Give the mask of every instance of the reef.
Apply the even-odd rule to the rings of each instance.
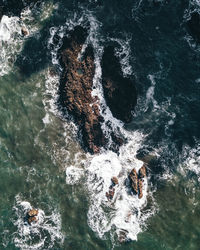
[[[91,45],[83,46],[88,36],[87,29],[77,25],[68,35],[63,38],[63,44],[58,52],[60,63],[63,69],[60,83],[59,94],[59,102],[74,119],[74,120],[78,125],[82,139],[83,147],[91,153],[98,153],[101,147],[106,147],[107,143],[107,139],[102,130],[101,125],[104,120],[100,113],[100,109],[98,97],[92,95],[93,85],[93,80],[95,72],[94,53],[93,49]],[[106,102],[114,117],[124,122],[130,122],[132,118],[131,110],[132,111],[136,103],[136,89],[133,81],[123,76],[121,69],[119,60],[114,53],[114,47],[109,46],[105,48],[102,60],[102,83]],[[112,132],[110,135],[113,141],[112,150],[116,151],[118,147],[124,143],[124,139]]]
[[[61,79],[60,92],[60,101],[63,106],[67,108],[68,112],[73,116],[81,131],[83,144],[90,152],[95,153],[99,151],[99,148],[105,144],[105,138],[102,131],[100,122],[104,120],[100,114],[99,110],[98,97],[92,97],[93,81],[95,70],[93,50],[92,47],[88,46],[85,51],[81,54],[82,47],[88,35],[86,29],[82,28],[81,26],[77,26],[63,41],[63,45],[60,51],[60,61],[63,68],[63,71]]]

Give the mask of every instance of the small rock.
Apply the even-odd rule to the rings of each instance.
[[[120,231],[118,237],[119,242],[122,243],[126,242],[127,241],[127,237],[128,231],[126,230],[122,230],[124,231]]]
[[[106,192],[106,197],[109,199],[107,200],[112,200],[115,192],[115,189],[114,188],[110,188],[108,192]]]
[[[118,185],[118,181],[117,177],[112,177],[112,179],[111,180],[114,186],[117,185]]]
[[[28,215],[28,217],[33,217],[38,215],[38,210],[36,209],[32,209],[27,213]]]
[[[23,36],[27,36],[29,34],[28,30],[24,27],[22,27],[21,32]]]

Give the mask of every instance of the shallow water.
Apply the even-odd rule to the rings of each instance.
[[[187,32],[184,24],[194,10],[200,11],[199,1],[183,1],[172,3],[165,1],[101,1],[46,1],[41,7],[35,6],[32,11],[25,9],[22,14],[22,18],[3,16],[0,25],[0,143],[0,211],[1,215],[0,232],[0,249],[7,249],[172,249],[199,249],[199,205],[200,197],[199,186],[200,126],[199,111],[200,106],[199,63],[199,48]],[[57,102],[59,81],[61,69],[57,59],[57,52],[62,43],[62,37],[77,25],[90,26],[89,35],[85,45],[90,43],[94,47],[96,68],[93,94],[99,96],[101,107],[101,113],[115,131],[119,131],[127,138],[128,143],[120,148],[118,154],[103,150],[99,155],[93,156],[82,150],[79,141],[77,128],[69,116],[64,117]],[[132,122],[126,126],[113,117],[105,102],[101,86],[101,71],[100,62],[104,46],[114,41],[120,44],[115,53],[119,56],[124,75],[135,76],[139,98]],[[143,163],[135,158],[138,152],[153,155],[156,160],[149,168],[149,176],[145,181],[144,196],[141,200],[131,195],[124,185],[128,174],[133,167],[140,168]],[[31,206],[39,209],[39,222],[32,228],[24,222],[24,215]],[[119,176],[119,186],[116,190],[113,202],[107,202],[105,194],[109,187],[111,176]],[[123,229],[127,231],[128,242],[122,244],[118,242],[117,236]],[[21,27],[26,27],[29,32],[27,38],[21,35]],[[103,129],[108,132],[110,128],[104,122]]]

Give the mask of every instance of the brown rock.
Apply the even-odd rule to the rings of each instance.
[[[81,26],[77,26],[74,30],[70,32],[69,36],[64,38],[62,47],[60,51],[60,60],[63,67],[63,73],[60,88],[60,100],[62,105],[67,108],[68,112],[73,116],[75,120],[79,125],[80,129],[82,133],[82,140],[85,147],[92,153],[98,153],[101,146],[105,145],[105,138],[102,131],[100,123],[103,120],[99,112],[99,104],[93,102],[96,100],[91,95],[93,84],[93,79],[95,71],[94,58],[93,51],[92,47],[88,46],[80,59],[81,50],[84,43],[88,34],[86,29],[82,28]]]
[[[23,36],[27,36],[29,34],[28,30],[24,27],[22,27],[21,32]]]
[[[110,109],[114,117],[121,120],[126,123],[130,122],[132,120],[132,116],[131,111],[133,111],[137,101],[137,96],[136,89],[134,83],[130,78],[124,77],[122,72],[121,67],[119,60],[115,55],[114,48],[113,46],[109,46],[104,49],[104,53],[102,59],[102,83],[106,102]]]
[[[146,177],[146,168],[144,164],[140,169],[139,172],[139,178],[143,178]]]
[[[134,193],[137,194],[138,194],[138,176],[136,171],[135,168],[133,169],[132,170],[129,175],[129,177],[131,181],[131,185]]]
[[[31,224],[34,222],[37,222],[39,220],[34,216],[28,218],[28,223]]]
[[[113,185],[118,185],[118,181],[117,177],[112,177],[111,182],[112,180]]]
[[[36,209],[32,209],[27,213],[29,217],[37,216],[38,214],[38,210]]]
[[[138,196],[140,200],[143,196],[143,190],[142,192],[143,186],[143,179],[139,179],[138,182],[138,190],[139,188]]]

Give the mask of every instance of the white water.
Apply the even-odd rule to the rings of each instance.
[[[53,249],[55,242],[59,242],[62,243],[64,239],[64,235],[61,232],[61,220],[60,215],[55,209],[51,215],[46,215],[44,211],[39,208],[35,208],[39,210],[38,211],[37,222],[30,225],[26,222],[24,222],[24,218],[29,210],[33,208],[28,201],[23,201],[19,194],[16,197],[16,202],[14,208],[13,208],[15,212],[17,219],[13,222],[17,229],[13,236],[13,240],[15,244],[15,246],[25,250],[34,249],[32,250],[39,249],[44,249],[44,247],[47,249]],[[36,243],[35,241],[36,237],[38,239]]]

